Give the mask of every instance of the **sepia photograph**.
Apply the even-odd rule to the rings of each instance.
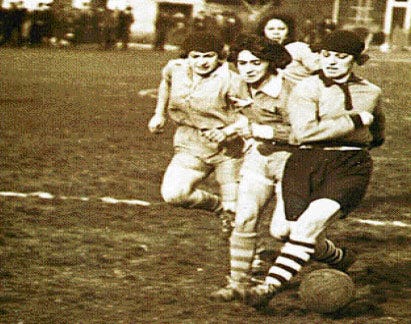
[[[0,324],[79,323],[169,324],[184,323],[378,324],[411,323],[411,0],[0,0]]]

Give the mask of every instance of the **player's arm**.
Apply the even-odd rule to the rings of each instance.
[[[244,109],[248,109],[253,102],[252,98],[250,96],[247,85],[237,74],[233,74],[235,75],[231,75],[230,81],[227,85],[228,85],[226,99],[227,97],[227,106],[236,111],[234,121],[225,127],[221,129],[216,129],[218,128],[208,130],[202,133],[202,135],[212,142],[220,143],[223,142],[229,138],[233,138],[239,135],[238,133],[240,129],[248,127],[248,118],[240,113]]]
[[[352,114],[344,114],[329,116],[323,116],[319,119],[318,106],[318,101],[312,98],[316,91],[310,87],[308,82],[303,81],[295,87],[290,96],[288,103],[288,109],[292,132],[292,139],[299,144],[310,142],[322,141],[335,139],[344,136],[348,134],[357,128],[368,126],[373,122],[373,115],[366,111]]]
[[[381,104],[381,100],[379,98],[376,108],[375,108],[373,113],[374,119],[369,129],[373,137],[371,144],[371,148],[380,146],[384,143],[385,137],[385,115],[382,110]]]
[[[169,79],[167,76],[166,66],[163,76],[158,89],[158,94],[155,112],[148,125],[150,132],[155,133],[161,133],[163,130],[166,122],[167,116],[166,117],[169,99],[170,91],[170,84]]]
[[[311,73],[320,69],[321,68],[320,63],[320,55],[317,53],[312,51],[310,47],[308,45],[304,44],[305,45],[303,50],[302,51],[302,55],[301,59],[302,63]]]

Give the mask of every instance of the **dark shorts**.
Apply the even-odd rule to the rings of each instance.
[[[300,149],[293,152],[292,156],[289,158],[285,167],[283,179],[283,197],[285,205],[285,211],[287,220],[297,220],[302,213],[307,209],[311,202],[323,198],[331,199],[336,201],[341,205],[342,217],[346,217],[348,213],[358,206],[365,194],[371,176],[372,168],[372,160],[367,150],[356,150],[346,151],[314,149]]]

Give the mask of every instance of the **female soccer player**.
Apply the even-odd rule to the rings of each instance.
[[[380,106],[381,91],[379,87],[355,75],[353,69],[355,63],[362,65],[364,61],[364,42],[353,33],[348,31],[335,31],[327,36],[323,42],[321,53],[321,72],[302,81],[294,88],[289,98],[288,105],[291,127],[290,143],[295,147],[285,166],[282,183],[283,206],[277,204],[277,208],[283,208],[278,212],[284,214],[283,225],[283,233],[278,233],[279,237],[288,237],[278,257],[270,268],[264,282],[249,289],[246,298],[248,304],[260,307],[266,305],[279,289],[290,281],[310,259],[327,263],[332,267],[346,272],[355,260],[355,254],[346,249],[337,248],[333,242],[326,238],[326,229],[337,220],[345,217],[358,205],[365,194],[372,171],[372,161],[368,149],[381,145],[384,139],[385,118]]]
[[[237,128],[237,133],[252,144],[246,153],[240,173],[240,181],[234,230],[230,239],[230,256],[231,270],[228,285],[211,294],[211,299],[223,301],[229,301],[244,297],[244,293],[250,286],[250,271],[255,252],[257,236],[256,229],[259,216],[262,209],[268,200],[273,196],[274,186],[281,178],[284,166],[289,153],[281,149],[282,145],[287,146],[290,130],[286,108],[287,101],[292,85],[278,70],[284,67],[291,62],[291,57],[283,46],[254,35],[246,35],[237,39],[231,49],[233,57],[240,75],[247,82],[253,101],[251,108],[242,110],[248,122]]]
[[[194,32],[185,39],[182,45],[184,58],[172,60],[163,69],[155,113],[148,125],[150,131],[154,133],[162,132],[166,119],[166,113],[178,125],[174,137],[174,145],[175,153],[165,173],[161,188],[162,197],[168,203],[178,206],[189,208],[199,208],[218,213],[222,218],[224,227],[222,231],[231,231],[230,221],[225,218],[234,213],[237,195],[238,179],[238,171],[241,164],[243,141],[238,137],[230,138],[231,132],[226,127],[235,121],[238,115],[228,98],[249,99],[247,86],[235,72],[231,71],[223,60],[223,53],[224,43],[214,35],[204,32]],[[221,193],[221,198],[217,195],[198,188],[199,183],[214,171]]]
[[[264,37],[273,42],[284,45],[287,50],[292,56],[292,62],[285,68],[284,73],[285,77],[290,80],[295,84],[306,77],[310,76],[314,72],[320,69],[318,53],[312,52],[308,44],[303,42],[295,41],[295,25],[294,21],[290,16],[278,14],[270,12],[262,18],[256,29],[256,34]]]

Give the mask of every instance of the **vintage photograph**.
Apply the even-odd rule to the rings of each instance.
[[[282,323],[383,324],[411,322],[411,113],[411,0],[0,0],[0,323],[15,324],[44,323]]]

